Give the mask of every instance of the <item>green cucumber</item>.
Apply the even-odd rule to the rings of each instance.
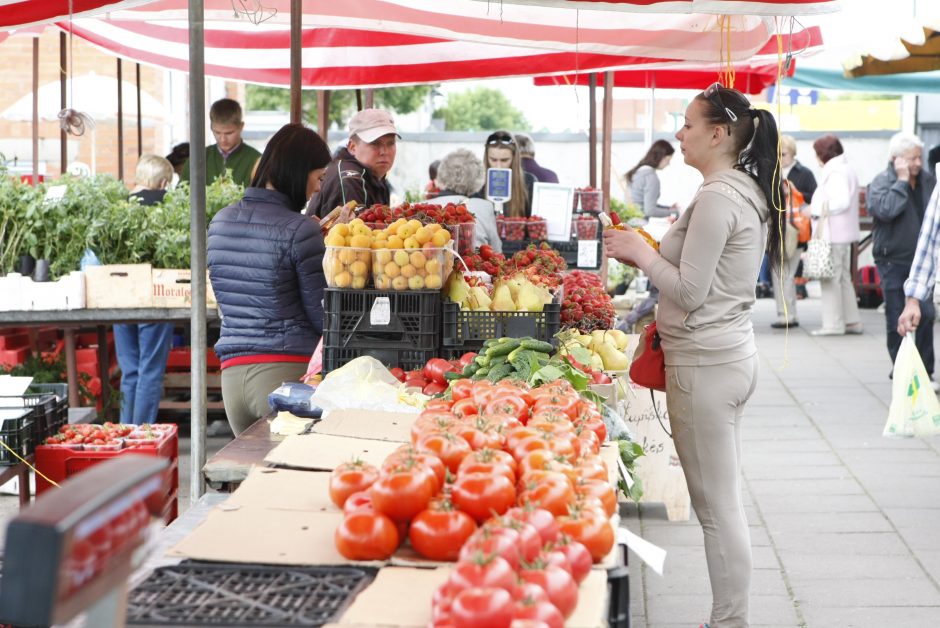
[[[531,338],[526,338],[521,341],[521,347],[542,353],[550,354],[555,350],[551,343],[538,340]]]
[[[498,356],[508,355],[510,353],[515,349],[519,347],[520,343],[519,339],[509,339],[505,342],[501,342],[498,344],[487,349],[486,355],[491,358]]]
[[[509,364],[502,364],[490,370],[487,376],[488,381],[495,383],[511,375],[516,370]]]
[[[446,381],[450,381],[464,378],[466,376],[462,372],[454,371],[444,372],[444,377]]]

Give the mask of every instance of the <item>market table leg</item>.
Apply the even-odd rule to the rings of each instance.
[[[101,385],[101,395],[103,415],[106,420],[113,414],[114,409],[109,407],[108,403],[110,399],[110,354],[107,340],[107,326],[103,325],[97,325],[97,331],[99,374]]]
[[[78,377],[76,359],[75,334],[75,330],[69,326],[64,329],[64,343],[66,355],[66,361],[68,392],[68,399],[69,407],[80,407],[80,402],[78,388]]]
[[[18,476],[19,482],[19,503],[21,508],[30,504],[31,494],[29,480],[30,480],[29,471],[29,467],[24,463],[20,463],[19,466]]]

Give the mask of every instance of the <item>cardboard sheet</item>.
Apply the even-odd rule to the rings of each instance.
[[[399,442],[399,443],[410,442],[410,429],[419,415],[415,414],[355,410],[333,410],[321,421],[312,428],[313,432],[331,435]]]
[[[430,620],[431,600],[434,590],[446,581],[450,570],[446,568],[430,569],[387,567],[380,570],[372,584],[359,594],[351,606],[334,626],[350,628],[380,627],[419,628],[427,625]],[[606,601],[607,595],[606,572],[593,570],[579,587],[578,605],[565,624],[568,628],[594,628],[606,625]]]
[[[383,562],[350,561],[339,554],[334,545],[333,538],[335,529],[342,519],[342,512],[314,512],[283,510],[276,511],[258,506],[239,506],[223,504],[211,512],[205,521],[188,536],[169,551],[167,555],[223,562],[298,565],[334,565],[347,564],[381,566]]]
[[[399,447],[402,443],[361,438],[354,438],[324,434],[290,435],[270,452],[265,459],[267,463],[279,466],[316,470],[330,471],[340,464],[358,458],[380,467],[387,456]]]
[[[247,506],[267,508],[275,510],[287,510],[311,512],[341,512],[329,499],[329,483],[330,473],[261,467],[253,467],[246,478],[226,502],[226,506]]]

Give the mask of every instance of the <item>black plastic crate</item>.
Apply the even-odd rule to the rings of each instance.
[[[542,312],[502,312],[461,310],[458,304],[451,302],[443,302],[443,347],[462,351],[479,351],[484,341],[490,338],[530,336],[539,340],[552,342],[560,327],[560,303],[546,303]]]
[[[34,452],[35,446],[33,439],[33,426],[35,419],[41,412],[37,407],[17,407],[13,408],[0,408],[0,418],[2,418],[2,428],[0,428],[0,438],[6,446],[0,446],[0,466],[10,466],[18,463],[19,459],[11,453],[11,449],[18,455],[25,458]]]
[[[601,240],[596,241],[596,254],[594,257],[596,263],[592,265],[578,265],[579,244],[579,240],[572,240],[570,241],[550,241],[548,244],[560,254],[566,262],[569,269],[596,270],[600,268],[603,257],[602,244]]]
[[[438,356],[440,349],[428,350],[377,348],[339,348],[323,346],[323,372],[328,373],[344,365],[355,358],[367,355],[375,358],[389,368],[400,367],[406,371],[422,368],[432,358]]]
[[[55,393],[26,393],[17,397],[0,397],[0,408],[34,408],[36,412],[33,419],[33,427],[32,440],[34,444],[41,444],[47,437],[59,432],[60,428],[68,422],[68,398],[59,398]]]
[[[185,561],[177,565],[158,568],[129,593],[127,601],[127,621],[128,625],[245,626],[319,626],[336,621],[348,607],[355,597],[374,578],[374,570],[341,566],[318,567],[302,567],[208,563]]]
[[[441,291],[395,291],[327,289],[324,293],[324,326],[323,333],[324,347],[343,348],[376,348],[436,350],[440,345],[441,319]],[[389,302],[387,312],[382,308],[373,309],[378,299],[385,299]]]

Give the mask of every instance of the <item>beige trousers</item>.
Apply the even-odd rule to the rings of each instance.
[[[800,260],[801,250],[794,245],[789,255],[785,255],[782,266],[776,270],[771,270],[772,282],[777,311],[777,320],[782,323],[787,322],[792,323],[798,320],[796,305],[796,287],[794,281],[795,276]]]
[[[831,246],[831,253],[835,272],[832,278],[820,280],[821,286],[822,308],[822,328],[841,333],[845,331],[846,326],[853,326],[861,323],[857,305],[857,298],[851,274],[851,243],[833,244]]]
[[[259,419],[271,412],[267,399],[269,394],[284,382],[297,381],[306,373],[308,363],[277,362],[270,363],[243,365],[229,367],[222,370],[222,392],[224,408],[231,427],[236,437]]]
[[[687,482],[693,507],[703,529],[706,557],[713,598],[713,604],[709,624],[710,628],[746,628],[748,624],[748,601],[752,563],[749,531],[743,504],[741,480],[741,422],[745,404],[755,390],[758,371],[758,356],[754,356],[743,360],[714,366],[667,366],[667,406],[676,448]]]

